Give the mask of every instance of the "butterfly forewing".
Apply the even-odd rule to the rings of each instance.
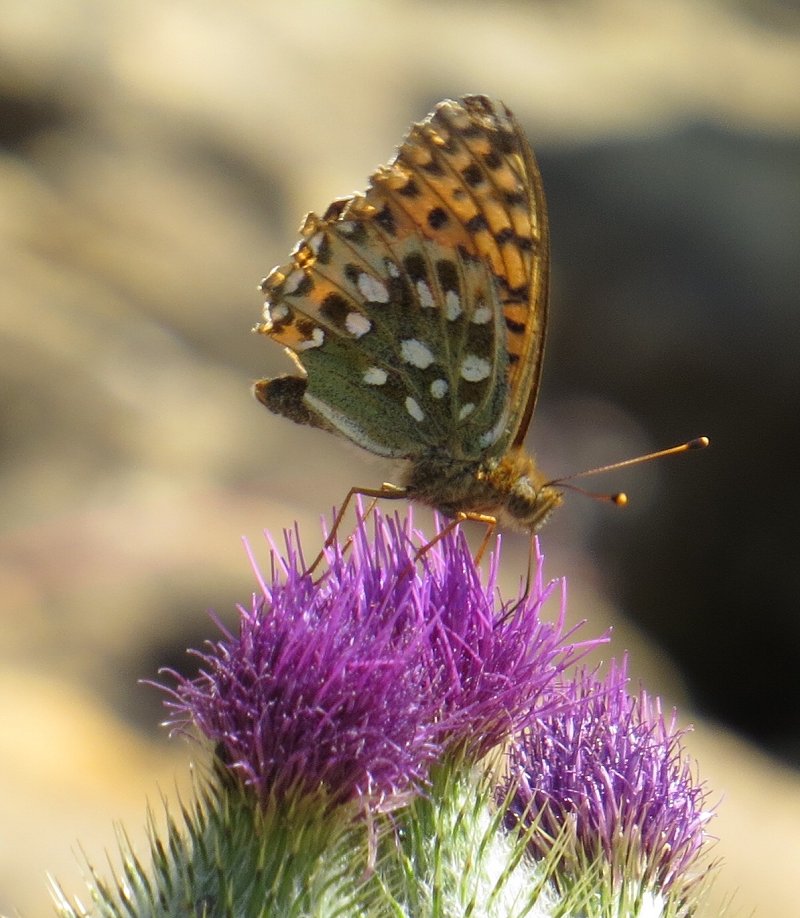
[[[501,454],[524,436],[537,389],[546,315],[548,240],[541,181],[527,142],[507,108],[482,97],[468,97],[458,102],[444,102],[423,122],[413,126],[392,162],[376,171],[365,194],[334,202],[322,219],[309,215],[290,264],[275,270],[262,285],[267,297],[264,323],[258,328],[293,351],[308,377],[305,388],[292,388],[291,403],[278,405],[277,390],[266,396],[272,380],[260,384],[259,397],[272,408],[293,418],[333,429],[377,454],[414,459],[435,454],[463,461]]]

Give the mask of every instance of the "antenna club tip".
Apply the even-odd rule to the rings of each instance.
[[[702,436],[687,442],[687,448],[691,450],[702,449],[708,447],[710,444],[710,439],[706,436]]]
[[[611,495],[611,500],[616,506],[621,507],[626,506],[628,502],[628,498],[626,492],[620,492],[615,494]]]

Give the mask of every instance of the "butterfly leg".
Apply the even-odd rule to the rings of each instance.
[[[487,529],[474,559],[475,563],[479,564],[485,551],[489,541],[497,525],[497,519],[490,515],[473,512],[459,512],[427,543],[417,552],[414,560],[417,561],[435,545],[443,539],[463,522],[472,521],[484,523]]]
[[[486,531],[474,559],[476,565],[480,564],[489,542],[497,526],[497,520],[494,516],[482,514],[467,514],[467,518],[474,521],[486,524]]]
[[[364,496],[372,499],[362,519],[367,519],[380,499],[401,499],[407,496],[407,489],[384,481],[380,488],[351,487],[334,518],[330,533],[326,539],[321,550],[311,565],[304,573],[308,575],[312,574],[322,560],[327,549],[334,543],[339,527],[352,500],[356,496]],[[345,543],[344,550],[350,545],[353,537],[349,536]]]

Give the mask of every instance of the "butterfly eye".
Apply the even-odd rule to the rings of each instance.
[[[527,476],[521,476],[515,482],[512,490],[506,503],[506,508],[509,514],[514,518],[518,520],[523,520],[529,514],[531,505],[536,502],[536,492]]]

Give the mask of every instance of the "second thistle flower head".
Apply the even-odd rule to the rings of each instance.
[[[644,693],[630,694],[627,685],[626,664],[613,665],[605,680],[584,671],[558,688],[563,703],[557,715],[545,717],[511,744],[510,761],[513,795],[507,821],[529,828],[529,844],[537,857],[547,857],[557,839],[569,828],[570,838],[563,846],[562,874],[581,876],[589,863],[604,864],[613,886],[638,881],[641,885],[680,898],[701,876],[698,866],[710,840],[705,828],[711,816],[706,788],[694,777],[693,764],[683,748],[682,735],[673,718],[664,717],[659,701]]]
[[[372,526],[360,521],[347,550],[336,544],[326,554],[327,572],[316,582],[305,572],[298,540],[289,539],[282,559],[274,549],[270,579],[258,575],[259,592],[247,608],[240,607],[239,634],[228,633],[200,654],[201,674],[192,680],[170,673],[177,684],[169,689],[172,726],[195,728],[217,745],[221,760],[263,799],[296,788],[308,792],[321,788],[337,802],[365,796],[389,804],[425,780],[429,765],[456,745],[477,758],[553,706],[546,691],[556,677],[594,642],[574,645],[564,631],[563,602],[554,622],[542,621],[540,610],[557,586],[542,584],[541,564],[531,591],[512,605],[499,604],[496,595],[497,556],[484,583],[462,534],[452,532],[417,556],[426,540],[412,529],[411,521],[387,518],[375,511]]]

